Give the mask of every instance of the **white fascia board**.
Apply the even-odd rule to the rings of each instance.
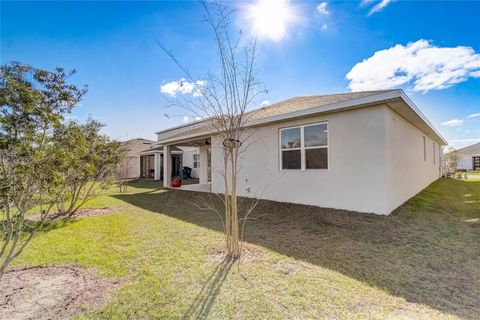
[[[158,151],[158,150],[156,151],[146,151],[138,153],[138,155],[142,155],[159,154],[163,154],[163,151]],[[183,154],[183,151],[171,151],[171,154]]]
[[[160,130],[155,132],[155,134],[159,134],[182,128],[194,125],[204,122],[206,120],[198,120],[193,122],[184,124],[171,127],[167,129]]]
[[[216,133],[214,130],[210,130],[201,133],[197,133],[169,139],[165,139],[160,141],[162,145],[179,145],[182,143],[186,143],[194,139],[196,140],[198,139],[207,138]]]

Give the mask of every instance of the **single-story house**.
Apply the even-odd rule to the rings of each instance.
[[[447,142],[401,89],[296,97],[249,112],[245,126],[252,141],[239,160],[238,191],[240,196],[381,214],[388,214],[441,176],[442,148]],[[163,145],[163,154],[172,155],[175,146],[199,147],[199,183],[196,190],[222,193],[224,189],[222,174],[223,162],[223,142],[206,124],[208,119],[157,132],[158,144]],[[164,187],[171,187],[172,157],[163,157]]]
[[[120,178],[135,179],[140,177],[140,159],[139,152],[151,147],[156,142],[146,139],[140,138],[136,138],[121,142],[121,146],[126,152],[124,161],[119,169],[119,174]]]
[[[469,171],[474,170],[480,170],[480,143],[477,143],[472,145],[456,150],[458,158],[457,163],[457,170],[465,170]]]

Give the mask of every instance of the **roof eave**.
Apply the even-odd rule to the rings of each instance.
[[[443,143],[443,145],[448,145],[448,141],[441,135],[431,123],[420,110],[410,99],[404,92],[405,91],[401,90],[400,89],[401,97],[416,114],[421,118],[423,122],[427,124],[427,125],[434,133]]]
[[[163,154],[163,150],[146,150],[138,153],[137,155],[147,155],[159,153],[157,154]],[[171,151],[171,154],[183,154],[183,151]]]
[[[169,129],[160,130],[155,132],[155,134],[159,134],[175,130],[194,125],[201,123],[205,121],[203,118],[202,120],[200,120],[183,124],[168,128]]]

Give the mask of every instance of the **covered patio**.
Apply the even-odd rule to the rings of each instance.
[[[172,159],[171,155],[176,148],[181,147],[196,147],[199,151],[199,175],[198,183],[184,185],[177,189],[204,192],[211,192],[211,140],[210,136],[205,138],[197,138],[192,140],[173,142],[170,144],[164,144],[162,152],[165,156],[162,158],[163,162],[162,168],[163,172],[162,177],[166,177],[163,180],[163,184],[165,188],[170,188],[173,176],[172,174],[173,170],[171,168],[175,165]]]
[[[140,178],[145,178],[149,179],[162,180],[164,175],[163,165],[164,161],[164,151],[162,146],[145,150],[139,153],[140,159]],[[178,171],[179,171],[181,167],[182,157],[183,151],[176,147],[172,147],[169,154],[170,162],[171,163],[170,170],[170,177],[178,175]]]

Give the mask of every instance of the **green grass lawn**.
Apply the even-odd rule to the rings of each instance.
[[[125,279],[126,283],[102,310],[82,316],[87,319],[163,319],[167,318],[252,319],[409,319],[456,318],[479,319],[480,309],[480,181],[438,180],[388,217],[265,201],[260,203],[245,230],[245,238],[251,251],[256,253],[257,259],[234,265],[218,262],[208,257],[223,244],[222,226],[217,216],[196,210],[191,204],[196,193],[162,189],[160,181],[132,181],[128,193],[118,194],[116,189],[89,202],[88,207],[109,207],[119,209],[115,214],[79,219],[69,223],[57,222],[36,237],[14,264],[25,266],[68,263],[95,269],[104,276]]]
[[[480,171],[471,171],[467,173],[468,177],[471,178],[480,178]]]

